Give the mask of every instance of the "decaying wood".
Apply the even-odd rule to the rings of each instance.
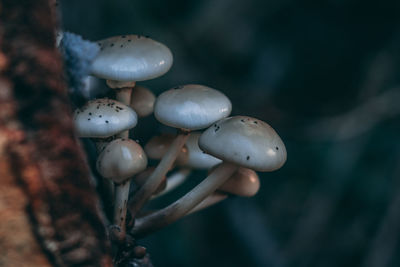
[[[84,155],[74,134],[69,102],[62,76],[63,71],[60,57],[55,47],[54,29],[55,21],[50,0],[0,0],[0,171],[0,215],[2,219],[0,223],[0,266],[76,266],[112,266],[106,232],[98,206],[98,200],[90,181],[90,175]]]

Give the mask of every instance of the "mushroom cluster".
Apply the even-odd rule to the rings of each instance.
[[[92,64],[91,74],[98,78],[105,79],[108,86],[115,91],[115,99],[94,99],[75,111],[74,118],[77,132],[79,137],[92,139],[96,144],[98,155],[96,166],[97,173],[102,176],[102,183],[113,197],[111,205],[114,209],[111,227],[118,230],[118,241],[125,240],[127,234],[136,238],[153,232],[187,215],[212,205],[233,195],[247,197],[255,195],[260,187],[260,182],[256,171],[267,172],[279,169],[286,162],[286,151],[284,143],[272,127],[260,120],[245,116],[230,116],[232,109],[231,101],[220,91],[203,85],[191,84],[178,86],[164,92],[157,97],[148,89],[135,83],[159,77],[166,73],[172,65],[173,59],[171,51],[164,45],[147,37],[136,35],[122,35],[98,41],[100,52]],[[146,203],[171,191],[185,181],[192,171],[201,169],[209,171],[209,175],[189,192],[166,207],[152,212],[142,212]],[[153,114],[160,123],[176,129],[176,135],[162,133],[153,137],[143,148],[135,141],[129,138],[133,135],[129,131],[135,127],[139,118]],[[147,167],[148,158],[157,165]]]

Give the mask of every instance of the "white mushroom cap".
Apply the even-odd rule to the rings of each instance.
[[[96,76],[105,79],[124,82],[133,81],[142,81],[152,79],[160,76],[166,73],[172,65],[173,59],[171,51],[164,45],[149,38],[138,35],[123,35],[105,39],[98,42],[101,50],[92,65],[92,73]]]
[[[99,156],[97,160],[96,166],[98,171],[103,177],[111,179],[116,183],[122,183],[129,178],[138,173],[146,169],[147,163],[147,158],[141,146],[134,141],[129,139],[116,139],[108,144],[107,146]]]
[[[114,135],[118,133],[135,127],[137,123],[137,116],[134,110],[127,106],[117,101],[110,99],[97,99],[88,102],[85,106],[76,110],[74,116],[75,127],[79,137],[104,138]]]
[[[228,116],[230,114],[232,107],[230,100],[222,93],[214,89],[200,85],[191,84],[186,86],[176,87],[164,92],[156,99],[154,114],[157,119],[162,123],[169,126],[182,129],[196,130],[205,128],[217,121]]]
[[[226,192],[235,195],[243,197],[251,197],[255,195],[258,191],[260,187],[260,183],[259,178],[256,172],[250,169],[246,168],[240,167],[218,190]]]
[[[264,122],[254,118],[243,116],[236,116],[224,119],[216,123],[204,132],[199,139],[199,147],[206,152],[225,161],[231,162],[239,165],[248,168],[258,171],[271,171],[279,169],[286,162],[286,149],[284,144],[279,136],[271,126]]]
[[[158,136],[154,136],[148,141],[144,147],[147,156],[151,159],[159,160],[162,159],[166,152],[168,151],[169,147],[174,140],[176,136],[169,134],[163,134]],[[188,150],[186,146],[182,147],[181,151],[176,160],[178,164],[182,165],[186,163],[188,159]]]
[[[136,85],[133,89],[131,96],[131,102],[130,106],[135,110],[139,117],[145,117],[149,115],[153,112],[154,108],[154,104],[156,99],[155,95],[148,89],[142,86]]]
[[[199,147],[198,144],[199,137],[201,136],[201,133],[197,132],[193,132],[189,137],[186,143],[186,147],[187,147],[189,153],[189,157],[187,162],[185,165],[192,168],[197,169],[209,169],[218,164],[222,162],[221,160],[203,152]]]

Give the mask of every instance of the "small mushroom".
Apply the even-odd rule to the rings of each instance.
[[[168,47],[156,41],[146,37],[138,35],[123,35],[108,38],[97,42],[101,50],[92,64],[92,73],[97,77],[112,81],[115,87],[122,88],[131,86],[130,82],[143,81],[152,79],[163,75],[171,68],[173,60],[172,54]]]
[[[137,116],[134,110],[127,106],[115,100],[103,98],[104,99],[97,99],[89,101],[86,105],[76,110],[74,114],[74,121],[76,130],[79,137],[102,138],[106,138],[117,134],[122,131],[130,129],[136,126],[137,122]]]
[[[228,162],[231,162],[244,167],[263,172],[276,170],[283,166],[286,160],[286,149],[284,144],[279,136],[271,126],[264,122],[254,118],[243,116],[236,116],[221,120],[212,126],[203,133],[199,140],[199,145],[202,150],[209,154]]]
[[[137,219],[136,224],[132,232],[135,235],[143,235],[169,224],[182,217],[195,207],[208,196],[213,193],[226,182],[229,178],[240,166],[260,171],[272,171],[280,168],[286,160],[286,149],[281,139],[271,126],[266,123],[254,118],[242,116],[237,116],[223,119],[206,130],[201,136],[199,140],[199,147],[206,152],[218,158],[223,159],[223,162],[204,180],[188,193],[167,207],[161,210]]]
[[[164,92],[158,97],[155,104],[154,114],[157,120],[168,126],[180,129],[193,130],[197,130],[207,128],[215,122],[230,115],[232,107],[230,100],[222,93],[216,90],[206,86],[193,84],[183,86],[177,87]]]
[[[156,99],[155,95],[148,89],[142,86],[137,85],[133,89],[130,102],[130,106],[135,110],[139,117],[145,117],[153,113],[154,108],[154,104]]]
[[[153,173],[139,192],[133,198],[132,204],[129,208],[133,218],[156,189],[162,178],[169,170],[180,152],[188,137],[188,133],[192,130],[202,129],[227,116],[230,114],[232,107],[230,100],[222,93],[214,89],[205,86],[192,84],[190,85],[180,86],[169,90],[163,93],[157,98],[154,109],[154,114],[157,120],[166,125],[177,128],[181,131],[177,136]]]
[[[122,236],[125,235],[126,212],[128,203],[130,180],[133,176],[145,170],[147,163],[147,158],[141,146],[134,141],[129,139],[116,139],[108,144],[107,146],[99,156],[97,160],[96,167],[99,173],[104,177],[113,180],[116,185],[116,197],[114,213],[114,223],[120,227]]]

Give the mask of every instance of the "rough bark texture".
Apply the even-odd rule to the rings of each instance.
[[[60,57],[55,47],[55,22],[52,0],[0,0],[0,194],[0,216],[3,220],[0,224],[0,266],[112,266],[106,233],[98,206],[98,200],[90,182],[90,175],[84,155],[74,134],[69,102],[62,76],[63,71]]]

